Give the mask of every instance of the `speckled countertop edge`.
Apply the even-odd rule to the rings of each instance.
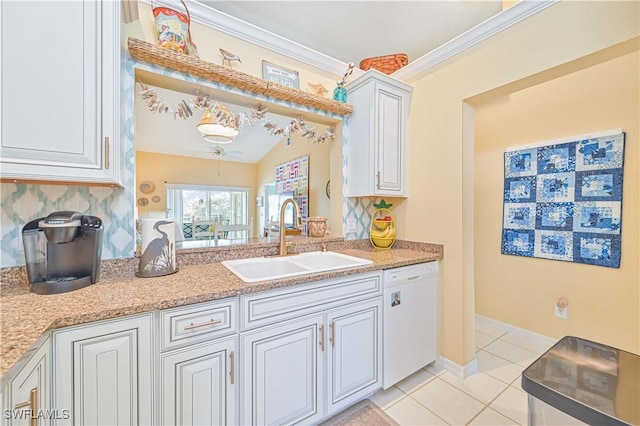
[[[63,327],[214,300],[321,280],[443,259],[443,249],[441,245],[398,241],[392,250],[374,250],[362,241],[340,241],[328,243],[330,250],[358,257],[373,260],[373,265],[249,284],[244,283],[223,266],[219,259],[211,263],[206,262],[207,253],[201,258],[184,261],[178,273],[162,277],[148,278],[138,278],[129,273],[123,275],[122,271],[114,270],[110,276],[103,273],[103,278],[97,283],[83,289],[64,294],[43,296],[29,292],[26,283],[2,287],[0,302],[0,374],[3,383],[16,372],[27,359],[29,353],[48,331]],[[311,251],[316,247],[312,244],[299,251]],[[126,264],[128,259],[119,259],[115,264]],[[232,257],[252,257],[235,253]],[[129,266],[125,272],[131,272]]]

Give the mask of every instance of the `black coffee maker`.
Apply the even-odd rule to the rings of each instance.
[[[99,280],[103,233],[102,220],[97,217],[71,211],[61,211],[50,214],[46,217],[33,220],[25,225],[22,232],[27,272],[31,291],[38,294],[57,294],[79,289],[97,282]]]

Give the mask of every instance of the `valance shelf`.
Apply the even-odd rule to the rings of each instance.
[[[211,63],[198,58],[167,49],[133,38],[128,38],[128,49],[133,59],[170,69],[175,70],[240,89],[282,100],[344,116],[352,113],[353,109],[352,105],[340,102],[262,79],[257,77]]]

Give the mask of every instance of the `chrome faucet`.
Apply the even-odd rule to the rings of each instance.
[[[301,220],[300,210],[299,206],[296,201],[292,198],[287,198],[282,204],[280,211],[279,227],[280,237],[280,246],[279,255],[283,256],[288,254],[287,249],[286,237],[285,226],[285,209],[288,203],[292,203],[295,209],[294,216],[294,225],[297,229]]]

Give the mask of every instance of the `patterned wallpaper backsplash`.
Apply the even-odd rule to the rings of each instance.
[[[135,146],[134,142],[135,120],[134,114],[135,80],[135,69],[139,68],[183,80],[195,82],[204,86],[232,92],[261,101],[292,107],[292,103],[273,99],[180,73],[133,61],[126,51],[123,62],[121,78],[121,112],[122,116],[121,141],[124,157],[124,168],[122,172],[123,188],[91,187],[79,186],[18,184],[5,183],[0,184],[2,208],[0,227],[1,248],[0,253],[0,267],[6,267],[24,265],[25,261],[20,233],[23,226],[29,221],[59,210],[73,210],[100,217],[104,221],[104,232],[102,259],[133,257],[135,245],[134,224],[135,190]],[[345,198],[343,200],[343,227],[346,239],[368,239],[369,225],[374,208],[372,198]],[[340,116],[312,108],[301,107],[294,105],[297,109],[340,119]],[[346,234],[347,219],[356,219],[357,228],[356,233]],[[347,120],[343,120],[344,148],[345,154],[348,141]],[[343,193],[346,193],[346,176],[347,158],[343,158]]]

